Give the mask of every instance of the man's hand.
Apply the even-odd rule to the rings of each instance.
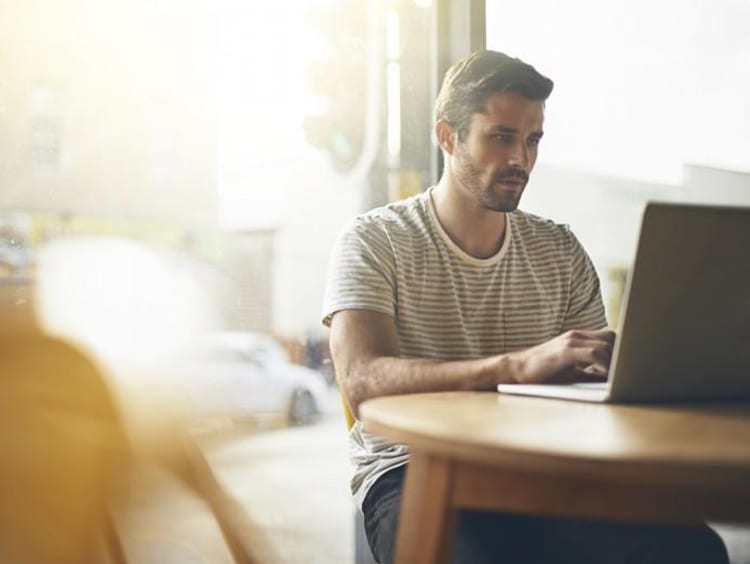
[[[516,383],[539,383],[543,382],[591,379],[606,379],[612,354],[615,333],[608,330],[598,331],[569,331],[535,347],[509,354],[513,362]]]

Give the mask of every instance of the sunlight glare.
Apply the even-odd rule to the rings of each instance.
[[[204,288],[198,286],[199,275],[192,266],[176,256],[157,252],[134,241],[112,238],[74,237],[47,242],[39,251],[38,262],[37,303],[42,324],[50,333],[75,342],[91,352],[112,371],[130,378],[156,371],[171,364],[197,335],[216,326],[217,321]]]

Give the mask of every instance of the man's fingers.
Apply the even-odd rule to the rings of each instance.
[[[583,361],[587,363],[592,363],[596,361],[603,361],[608,362],[611,358],[613,350],[613,344],[605,341],[578,340],[570,343],[570,348],[576,361]]]
[[[591,352],[591,356],[596,362],[600,362],[608,365],[611,360],[612,355],[613,351],[613,347],[610,343],[605,345],[596,347],[592,347]]]
[[[607,380],[608,374],[608,370],[604,367],[600,365],[590,365],[585,367],[579,371],[582,375],[583,379],[587,380],[598,381]]]
[[[616,337],[616,332],[606,329],[602,330],[590,331],[574,331],[573,333],[575,340],[590,340],[606,342],[613,345]]]
[[[581,330],[570,330],[551,340],[530,349],[517,353],[521,359],[522,374],[517,380],[524,382],[538,382],[569,378],[576,380],[585,379],[602,379],[606,378],[613,351],[615,332],[606,329],[589,331]]]
[[[546,382],[553,384],[564,384],[578,382],[597,382],[606,381],[607,377],[607,371],[603,370],[601,366],[592,365],[582,366],[572,366],[566,369],[561,370],[549,377]]]
[[[572,363],[578,370],[582,370],[586,368],[593,370],[601,374],[606,374],[612,357],[613,347],[609,342],[603,341],[597,341],[583,340],[571,344],[570,352],[572,353]]]

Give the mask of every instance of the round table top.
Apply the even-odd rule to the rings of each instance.
[[[360,414],[365,430],[408,445],[413,450],[484,464],[559,471],[567,469],[606,472],[608,467],[628,474],[628,469],[640,476],[649,470],[673,480],[676,474],[699,476],[709,480],[739,479],[750,487],[750,403],[736,404],[633,406],[622,406],[506,395],[493,392],[444,392],[382,397],[366,401],[360,407]]]

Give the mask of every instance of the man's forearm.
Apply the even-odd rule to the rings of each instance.
[[[463,390],[485,390],[494,389],[498,383],[514,381],[513,361],[507,354],[478,359],[455,361],[447,361],[420,359],[409,359],[382,356],[356,362],[349,370],[347,374],[340,375],[341,384],[352,409],[356,413],[361,402],[374,397],[389,395],[412,393]]]
[[[386,314],[362,310],[343,310],[334,316],[331,326],[330,344],[339,383],[353,412],[356,413],[361,402],[379,396],[423,392],[494,389],[498,383],[539,383],[566,371],[581,371],[588,376],[597,375],[605,377],[611,356],[614,333],[607,331],[570,331],[528,349],[476,359],[449,361],[433,359],[414,359],[402,357],[393,318]]]

